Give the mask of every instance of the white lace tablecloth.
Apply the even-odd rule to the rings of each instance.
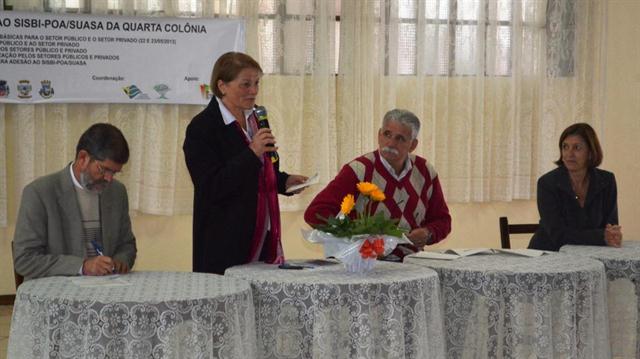
[[[254,358],[256,354],[255,317],[250,286],[247,282],[212,274],[159,272],[135,272],[118,278],[131,284],[111,287],[81,287],[73,282],[81,277],[52,277],[27,281],[20,286],[17,293],[12,316],[8,351],[8,357],[17,359],[34,358]]]
[[[600,261],[604,264],[608,281],[608,297],[611,350],[614,358],[640,358],[640,301],[640,241],[623,241],[622,248],[603,246],[564,245],[559,251],[569,254],[589,257]]]
[[[424,268],[403,266],[397,263],[379,262],[371,272],[364,274],[347,273],[341,264],[301,270],[283,270],[274,265],[254,264],[232,267],[224,275],[250,280],[253,290],[258,338],[258,352],[260,358],[417,358],[443,358],[445,352],[438,278],[435,272]]]
[[[447,358],[584,358],[601,359],[610,357],[608,331],[602,324],[607,322],[606,282],[603,264],[592,259],[558,254],[550,254],[535,258],[503,254],[477,255],[451,260],[434,260],[406,257],[404,262],[433,268],[439,275],[444,306]]]

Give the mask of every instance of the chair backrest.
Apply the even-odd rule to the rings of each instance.
[[[23,280],[24,280],[23,276],[22,276],[15,271],[15,266],[14,269],[14,276],[16,292],[20,284],[22,284]],[[12,254],[14,249],[13,241],[11,243]]]
[[[535,233],[538,227],[538,223],[530,224],[509,224],[507,217],[500,217],[499,220],[500,231],[501,241],[501,247],[507,249],[511,248],[510,239],[510,234],[518,234]]]

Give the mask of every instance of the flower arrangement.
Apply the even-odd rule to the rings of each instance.
[[[376,259],[392,251],[401,240],[405,232],[398,227],[398,220],[386,218],[383,213],[373,214],[373,203],[385,201],[385,194],[375,184],[368,182],[359,182],[356,187],[360,194],[357,207],[354,194],[346,194],[341,202],[340,211],[336,217],[330,218],[317,217],[327,223],[316,227],[315,235],[310,236],[310,241],[322,241],[325,245],[325,254],[334,256],[344,262],[348,270],[358,272],[364,272],[372,269]]]
[[[385,200],[385,194],[375,184],[368,182],[359,182],[356,187],[366,202],[362,211],[356,211],[355,216],[351,215],[354,210],[355,204],[355,198],[353,194],[347,194],[342,200],[340,212],[335,218],[325,218],[317,216],[327,223],[316,228],[324,232],[329,233],[337,237],[357,238],[358,235],[386,235],[400,237],[403,235],[404,231],[398,228],[398,220],[385,218],[383,213],[372,214],[372,206],[374,202],[380,202]]]
[[[409,242],[404,235],[405,231],[398,227],[399,220],[385,218],[383,213],[372,214],[374,202],[380,202],[385,200],[385,194],[374,184],[367,182],[359,182],[356,186],[360,194],[356,202],[354,194],[345,195],[340,206],[340,211],[336,217],[330,218],[317,217],[326,223],[318,226],[312,231],[303,231],[303,238],[312,243],[322,243],[326,257],[333,257],[341,261],[348,272],[365,273],[372,270],[378,258],[390,253],[398,244]]]

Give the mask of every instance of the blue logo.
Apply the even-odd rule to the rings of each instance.
[[[10,93],[10,88],[8,85],[6,80],[0,80],[0,97],[8,97],[9,93]]]
[[[141,94],[142,92],[136,85],[132,84],[132,85],[124,87],[123,90],[126,95],[131,99],[132,99]]]
[[[44,80],[40,82],[42,86],[38,93],[45,99],[51,98],[54,94],[54,90],[52,86],[51,85],[51,81],[49,80]]]

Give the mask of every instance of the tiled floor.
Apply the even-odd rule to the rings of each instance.
[[[12,306],[0,306],[0,359],[5,359],[7,356],[7,350],[9,333],[11,317],[12,313]]]

